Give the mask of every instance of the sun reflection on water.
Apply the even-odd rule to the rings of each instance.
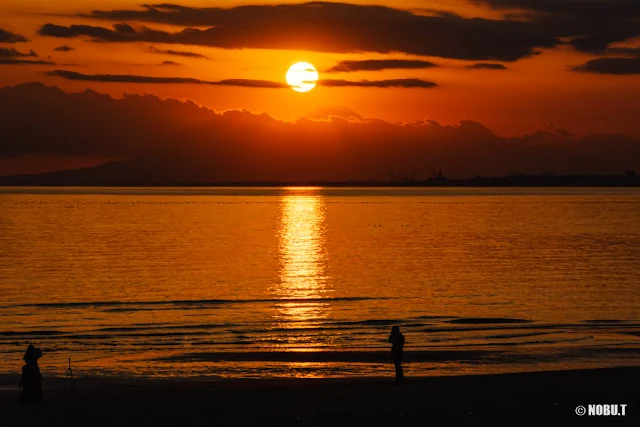
[[[327,302],[320,299],[327,297],[330,291],[327,287],[326,264],[326,255],[324,243],[325,235],[325,207],[323,198],[318,188],[307,187],[303,188],[285,188],[286,193],[281,200],[281,210],[279,236],[280,280],[273,289],[276,298],[280,300],[276,307],[276,318],[283,328],[303,328],[312,324],[316,321],[326,317],[329,308]]]

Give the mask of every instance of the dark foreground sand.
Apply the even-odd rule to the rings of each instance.
[[[15,390],[0,391],[0,426],[296,426],[622,426],[640,426],[640,368],[607,369],[476,376],[408,378],[405,387],[391,386],[391,378],[355,379],[228,380],[148,381],[83,380],[78,382],[78,391],[75,395],[64,389],[46,389],[45,402],[39,407],[16,406],[18,396]],[[625,417],[580,417],[575,414],[576,406],[590,403],[627,404]]]

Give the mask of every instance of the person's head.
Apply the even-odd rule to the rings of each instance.
[[[399,326],[395,325],[397,326],[393,326],[391,332],[393,334],[399,334],[400,332]]]
[[[29,344],[23,358],[26,362],[32,361],[36,361],[42,356],[42,352],[39,348],[35,348],[32,344]]]

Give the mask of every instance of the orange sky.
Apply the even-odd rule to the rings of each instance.
[[[293,120],[322,106],[346,106],[364,116],[394,121],[414,121],[429,118],[444,124],[453,124],[466,118],[480,122],[500,135],[521,135],[552,123],[575,134],[611,132],[640,137],[637,113],[640,109],[640,79],[637,74],[615,75],[575,72],[571,68],[605,55],[579,52],[569,45],[535,49],[542,53],[511,62],[491,60],[466,60],[398,52],[382,53],[369,52],[349,53],[277,49],[227,49],[203,46],[141,42],[124,43],[94,42],[85,37],[61,38],[38,35],[38,28],[47,23],[63,26],[83,24],[111,28],[112,24],[126,22],[137,29],[145,25],[154,29],[176,32],[185,27],[163,23],[91,19],[73,14],[89,14],[92,10],[139,9],[138,2],[123,0],[33,0],[26,6],[22,0],[4,0],[0,6],[0,29],[25,36],[29,41],[24,43],[0,44],[0,48],[14,48],[22,52],[36,51],[39,60],[54,61],[55,65],[0,65],[0,82],[4,86],[37,80],[70,91],[78,91],[89,88],[118,97],[125,93],[149,93],[164,97],[188,99],[217,110],[238,109],[269,113],[278,118]],[[345,79],[354,81],[415,78],[437,83],[437,88],[317,87],[309,93],[298,93],[292,90],[179,84],[151,84],[72,81],[45,75],[47,71],[62,69],[84,74],[105,74],[193,78],[210,81],[229,79],[251,79],[283,82],[287,67],[298,61],[311,62],[320,72],[320,78]],[[503,19],[509,11],[493,10],[485,5],[466,0],[381,0],[378,4],[429,15],[428,9],[454,12],[465,18]],[[405,69],[344,73],[328,76],[322,72],[341,60],[416,59],[437,63],[439,68]],[[230,1],[211,1],[191,0],[180,5],[230,8],[243,4],[280,4],[264,0]],[[157,49],[187,51],[205,55],[210,59],[176,57],[149,52],[151,45]],[[479,62],[502,63],[507,70],[467,69],[470,65]],[[640,39],[632,38],[610,46],[639,46]],[[54,48],[62,45],[72,46],[75,51],[58,53]],[[166,60],[176,61],[182,65],[159,65]],[[369,1],[353,0],[350,4],[367,5]]]

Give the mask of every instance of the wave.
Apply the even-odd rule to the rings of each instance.
[[[511,347],[532,345],[549,344],[555,344],[575,342],[586,341],[591,340],[595,337],[591,336],[584,336],[586,337],[567,338],[563,338],[544,340],[539,340],[516,342],[493,342],[474,344],[474,346],[511,346]],[[464,344],[465,347],[469,346],[468,344]]]
[[[28,337],[47,336],[51,336],[64,335],[68,333],[62,331],[48,330],[42,330],[40,331],[12,331],[0,332],[0,336],[19,337]]]
[[[448,320],[445,322],[456,324],[487,324],[510,323],[532,323],[532,321],[523,319],[503,318],[459,318],[455,319]]]
[[[627,320],[609,319],[592,319],[590,320],[583,320],[582,323],[595,324],[623,324],[631,322]]]
[[[149,332],[145,333],[129,333],[109,335],[101,334],[75,334],[71,333],[65,336],[65,338],[72,339],[98,339],[133,338],[158,337],[173,336],[185,336],[183,337],[203,335],[207,336],[211,334],[204,332],[191,332],[187,333],[183,332]]]
[[[521,333],[501,334],[484,336],[484,338],[489,339],[502,339],[523,338],[535,336],[546,335],[557,333],[559,333],[559,331],[555,332],[541,332]]]
[[[160,358],[154,360],[169,362],[256,362],[335,362],[374,363],[388,363],[391,359],[389,351],[242,351],[240,352],[194,352]],[[484,350],[434,350],[430,351],[404,351],[403,360],[407,362],[452,361],[480,360],[495,354],[504,352]]]
[[[346,325],[344,326],[353,325],[366,325],[379,326],[402,325],[405,320],[391,319],[367,319],[369,320],[353,321],[343,321],[333,322],[333,324],[338,325]]]
[[[263,303],[285,303],[289,302],[302,303],[335,302],[344,302],[391,299],[383,297],[328,297],[322,298],[284,298],[262,299],[218,299],[184,300],[150,301],[83,301],[48,303],[39,303],[4,306],[5,307],[46,308],[90,308],[113,307],[151,307],[174,306],[182,307],[197,306],[208,306],[242,304]]]
[[[144,330],[189,330],[194,329],[198,330],[203,329],[212,329],[229,328],[237,325],[231,324],[198,324],[196,325],[146,325],[126,327],[111,327],[99,328],[98,331],[113,332],[130,332]]]

